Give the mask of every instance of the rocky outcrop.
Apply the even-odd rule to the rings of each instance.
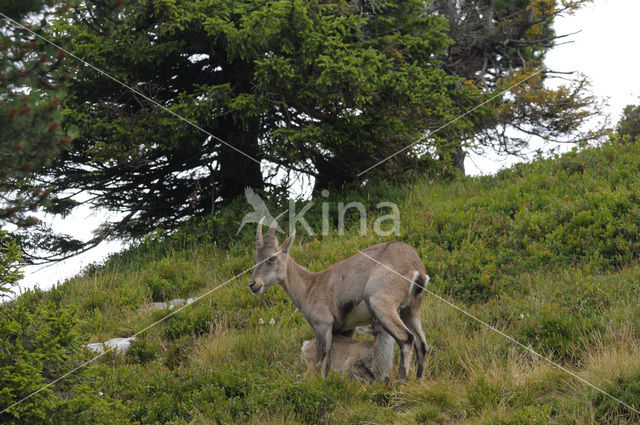
[[[128,338],[115,338],[102,342],[86,344],[86,347],[95,352],[101,354],[113,347],[114,352],[126,353],[135,337],[130,337]],[[167,302],[153,302],[142,307],[141,310],[148,312],[160,310],[170,310],[177,307],[181,307],[192,303],[198,298],[192,297],[193,298],[171,300]]]

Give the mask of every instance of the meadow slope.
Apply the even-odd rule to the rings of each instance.
[[[299,352],[303,340],[313,337],[310,327],[278,286],[257,298],[245,287],[249,276],[243,275],[140,335],[127,355],[107,355],[87,369],[83,383],[105,400],[98,412],[78,409],[77,416],[104,423],[326,423],[603,424],[640,423],[639,415],[428,294],[422,308],[424,332],[433,349],[424,381],[405,384],[364,386],[335,376],[325,380],[305,376]],[[466,178],[439,184],[425,178],[411,185],[378,188],[373,200],[396,201],[401,211],[400,239],[417,248],[432,279],[428,289],[556,362],[614,396],[640,409],[640,145],[605,145],[513,167],[492,177]],[[85,343],[132,335],[166,315],[167,311],[147,312],[142,306],[151,302],[202,294],[252,266],[254,225],[246,227],[237,242],[222,245],[178,239],[149,238],[143,244],[48,291],[25,294],[22,302],[69,305],[77,319],[77,331]],[[369,232],[363,237],[355,225],[342,236],[335,233],[320,239],[298,236],[291,254],[299,263],[317,271],[371,244],[388,239]],[[77,361],[92,355],[78,348]]]

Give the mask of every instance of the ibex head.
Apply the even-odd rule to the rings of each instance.
[[[264,217],[258,223],[256,235],[257,241],[256,251],[254,257],[254,262],[255,268],[249,282],[249,289],[256,295],[260,294],[270,287],[276,284],[285,282],[287,274],[287,268],[289,256],[289,251],[295,235],[295,231],[284,241],[282,245],[279,245],[276,234],[278,227],[278,222],[284,215],[288,211],[285,211],[273,220],[265,236],[263,238],[262,228]]]

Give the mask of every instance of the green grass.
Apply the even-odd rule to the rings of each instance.
[[[434,349],[423,382],[365,386],[334,376],[325,380],[305,376],[299,352],[303,340],[313,337],[311,329],[280,288],[270,289],[263,297],[252,296],[246,286],[248,275],[244,275],[144,333],[126,356],[108,355],[93,366],[94,388],[112,402],[115,417],[142,423],[300,423],[635,424],[640,418],[624,407],[429,295],[422,307],[423,330]],[[493,177],[467,178],[439,184],[425,179],[405,187],[381,186],[352,195],[373,205],[379,200],[397,201],[401,211],[401,234],[398,238],[417,248],[432,279],[431,290],[626,402],[640,408],[640,152],[640,145],[606,145],[512,168]],[[88,343],[130,335],[161,318],[166,312],[147,313],[142,306],[150,302],[201,294],[251,266],[254,227],[244,229],[237,242],[222,244],[193,239],[189,232],[162,240],[150,240],[41,295],[61,305],[71,305],[79,318],[79,328]],[[343,236],[333,233],[323,238],[299,237],[291,253],[297,261],[316,271],[386,238],[359,235],[357,225]],[[309,221],[316,224],[318,211],[313,210]]]

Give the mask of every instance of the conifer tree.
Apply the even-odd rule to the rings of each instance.
[[[43,33],[48,25],[48,19],[55,10],[54,5],[47,6],[43,0],[28,0],[30,1],[3,2],[1,12],[10,19],[1,18],[2,28],[0,32],[0,135],[0,228],[9,223],[22,227],[28,227],[38,223],[31,213],[40,206],[49,206],[50,184],[46,179],[41,179],[43,171],[62,150],[71,144],[73,137],[62,129],[62,119],[61,106],[67,87],[69,75],[63,72],[60,68],[66,54],[36,36]],[[21,28],[20,24],[26,25],[27,29]]]
[[[47,167],[37,169],[40,181],[53,183],[48,210],[65,213],[78,204],[67,193],[85,193],[84,203],[119,213],[119,218],[100,227],[91,241],[78,241],[44,232],[30,241],[56,251],[79,251],[110,237],[139,237],[158,227],[171,230],[192,217],[211,215],[243,194],[246,186],[276,194],[282,193],[288,180],[280,185],[271,178],[276,174],[312,176],[315,193],[363,184],[359,173],[380,162],[363,178],[367,181],[425,173],[446,177],[463,168],[466,151],[490,149],[519,155],[528,143],[527,135],[576,141],[599,137],[602,132],[581,133],[580,126],[599,110],[597,100],[589,95],[585,79],[553,90],[545,87],[544,55],[560,36],[553,31],[553,18],[581,7],[588,0],[450,0],[305,1],[297,0],[196,0],[133,1],[89,0],[70,8],[70,15],[57,21],[48,34],[58,42],[73,37],[72,52],[112,76],[108,78],[79,61],[66,61],[66,71],[73,76],[65,106],[65,126],[78,129],[79,136],[69,150]],[[403,149],[418,140],[422,141],[410,149]],[[520,130],[515,137],[508,129]]]

